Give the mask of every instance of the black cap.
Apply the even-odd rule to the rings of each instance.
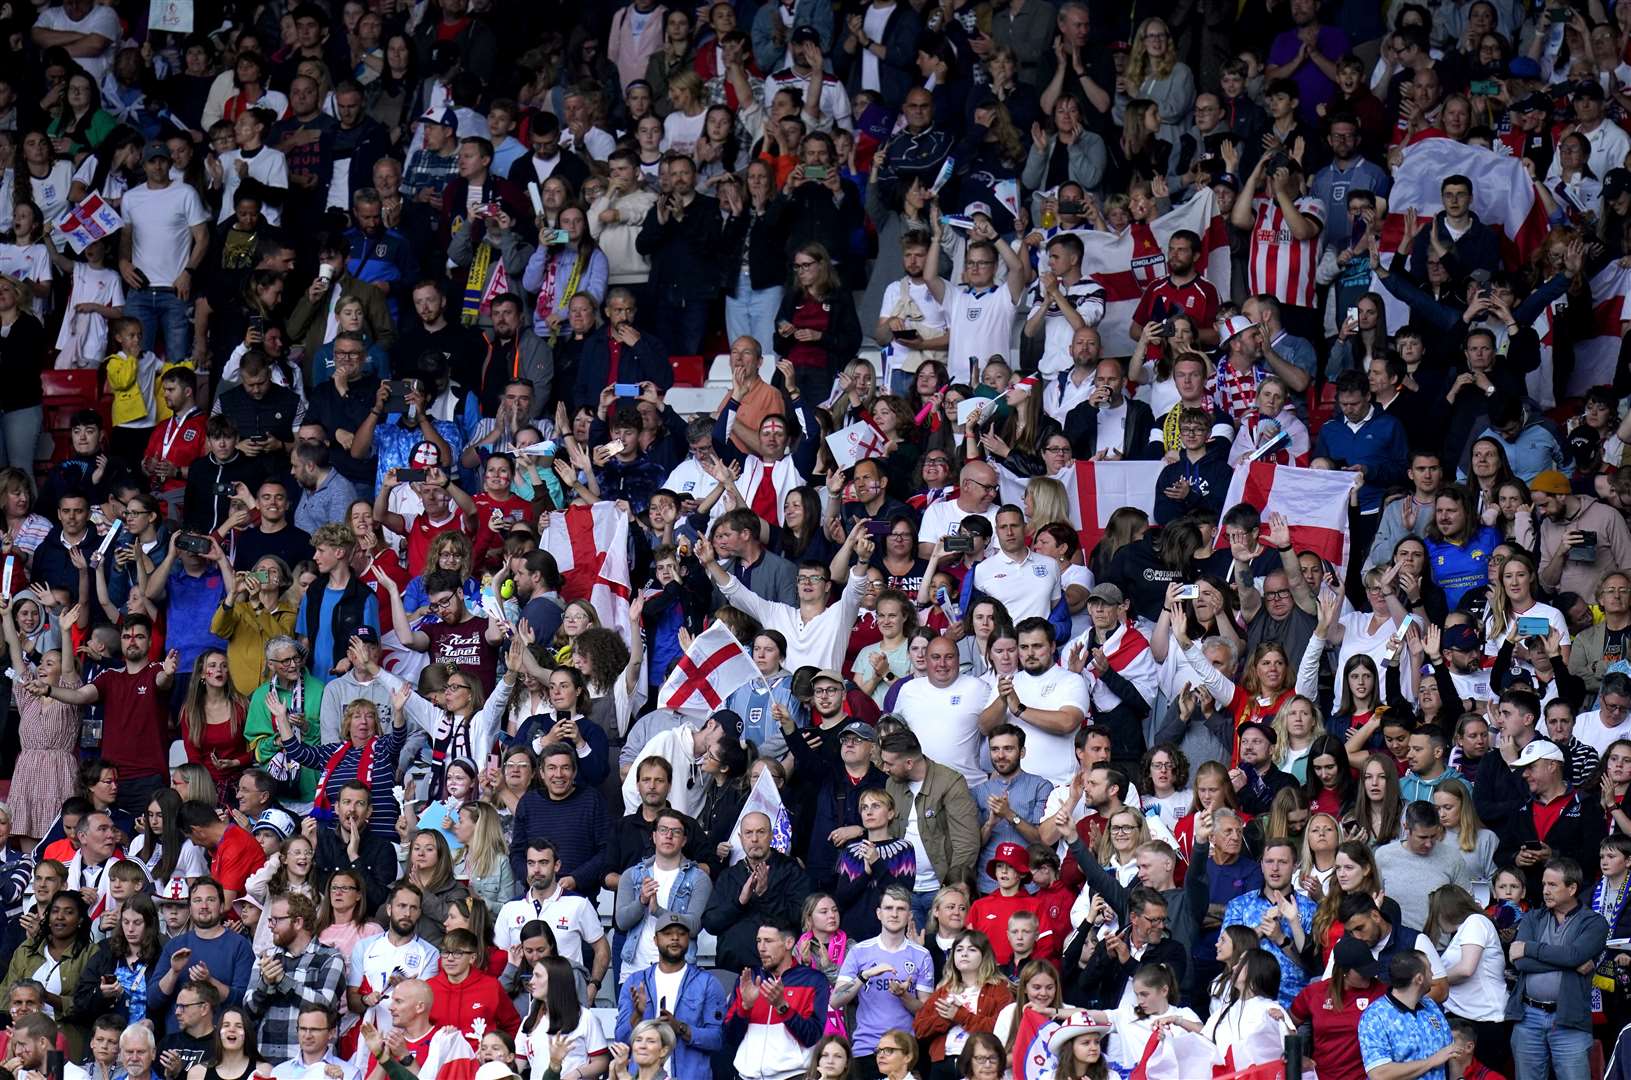
[[[1333,960],[1336,965],[1371,979],[1375,979],[1378,975],[1380,967],[1369,946],[1352,935],[1345,935],[1336,942],[1333,952]]]
[[[1237,739],[1248,730],[1256,730],[1262,733],[1272,747],[1277,743],[1277,736],[1272,726],[1266,723],[1254,720],[1241,723],[1237,728]]]
[[[789,40],[794,44],[821,43],[821,35],[815,27],[808,25],[804,25],[794,29]]]
[[[1576,83],[1571,96],[1575,99],[1590,98],[1599,101],[1606,101],[1606,93],[1600,83],[1594,78],[1587,78]]]
[[[354,629],[351,636],[367,644],[380,644],[380,638],[378,633],[372,626],[364,624],[359,626]]]
[[[1604,199],[1612,199],[1624,194],[1631,193],[1631,171],[1624,168],[1614,168],[1609,170],[1604,178],[1602,195]]]
[[[1536,92],[1525,97],[1513,104],[1512,111],[1517,112],[1539,111],[1545,113],[1550,113],[1553,105],[1552,99],[1546,93]]]

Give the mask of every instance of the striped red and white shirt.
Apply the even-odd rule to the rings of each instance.
[[[1259,195],[1254,201],[1255,217],[1251,240],[1249,278],[1251,292],[1272,294],[1281,304],[1310,307],[1315,305],[1315,273],[1317,264],[1318,234],[1306,240],[1295,240],[1278,201]],[[1319,200],[1305,195],[1296,200],[1296,207],[1300,213],[1324,227],[1325,211]]]

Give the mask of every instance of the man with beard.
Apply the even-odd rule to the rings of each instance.
[[[317,911],[311,898],[299,893],[274,898],[264,910],[275,948],[260,956],[251,972],[243,1006],[257,1024],[257,1046],[264,1060],[282,1062],[307,1049],[300,1019],[307,1009],[330,1010],[338,999],[345,982],[345,962],[339,951],[316,940]],[[327,1047],[326,1039],[317,1052],[321,1054]]]
[[[657,928],[666,917],[677,916],[698,924],[713,890],[706,868],[683,854],[691,830],[697,828],[696,823],[669,809],[658,812],[651,854],[626,867],[620,879],[615,908],[619,937],[619,961],[623,975],[640,970],[658,960]]]
[[[1267,814],[1274,797],[1281,789],[1297,785],[1294,777],[1276,766],[1273,759],[1276,734],[1269,724],[1254,721],[1241,724],[1237,730],[1239,749],[1239,767],[1230,770],[1230,778],[1244,809],[1255,815]]]
[[[1568,477],[1550,468],[1536,475],[1529,484],[1535,508],[1539,512],[1538,535],[1539,552],[1538,567],[1540,581],[1548,590],[1590,595],[1607,571],[1631,565],[1631,534],[1622,515],[1615,508],[1589,495],[1572,494]]]
[[[970,785],[981,783],[986,777],[978,762],[981,737],[981,719],[995,692],[991,685],[960,670],[960,655],[956,644],[950,637],[940,636],[929,642],[925,678],[915,678],[901,687],[896,702],[896,710],[916,736],[929,759],[958,771]]]
[[[615,891],[624,871],[653,854],[657,820],[665,810],[678,816],[686,825],[686,836],[697,839],[703,834],[693,819],[669,808],[669,797],[672,787],[673,765],[663,757],[646,757],[635,770],[640,805],[613,823],[604,864],[608,869],[604,876],[604,886]]]
[[[524,794],[515,809],[509,857],[517,877],[531,877],[528,842],[537,837],[554,837],[557,847],[555,868],[562,890],[594,897],[608,865],[604,860],[610,829],[605,805],[598,790],[577,784],[579,760],[573,744],[555,741],[540,750],[540,769],[543,793],[535,786]]]
[[[1187,315],[1195,324],[1198,343],[1207,346],[1214,345],[1219,338],[1215,323],[1220,301],[1216,289],[1201,274],[1197,267],[1201,250],[1201,237],[1189,230],[1177,230],[1169,238],[1166,256],[1166,276],[1153,282],[1146,288],[1129,325],[1129,334],[1134,341],[1139,339],[1146,323],[1180,313]],[[1197,116],[1201,112],[1197,101]],[[1216,107],[1214,96],[1211,103]]]
[[[1026,729],[1005,721],[989,732],[988,749],[993,768],[990,777],[972,788],[971,793],[981,813],[983,850],[978,861],[978,884],[982,894],[994,891],[998,884],[986,869],[996,857],[997,849],[1004,843],[1027,845],[1041,843],[1037,823],[1042,817],[1054,785],[1049,778],[1023,771],[1020,767],[1028,752]]]
[[[207,983],[218,997],[214,1004],[241,1002],[254,965],[253,951],[247,936],[229,932],[222,921],[225,904],[221,885],[207,876],[193,881],[189,901],[192,929],[167,941],[157,962],[151,966],[147,984],[147,1006],[150,1015],[161,1018],[188,999],[196,998],[192,984]]]
[[[732,1063],[739,1080],[773,1080],[802,1075],[807,1068],[811,1049],[821,1039],[828,1010],[830,990],[826,979],[813,965],[798,964],[794,950],[797,933],[787,924],[768,918],[761,923],[750,923],[746,929],[753,939],[755,965],[745,964],[725,1016],[725,1034],[736,1048]]]
[[[1146,748],[1143,724],[1155,699],[1158,670],[1146,638],[1127,617],[1127,604],[1119,586],[1103,582],[1090,590],[1087,609],[1091,622],[1089,630],[1070,644],[1066,654],[1071,670],[1084,673],[1095,726],[1109,733],[1114,750],[1114,761],[1129,775]]]
[[[130,814],[143,814],[153,794],[165,785],[169,770],[165,753],[168,703],[180,657],[172,650],[161,664],[149,661],[152,621],[140,613],[126,616],[119,630],[124,667],[105,670],[83,686],[70,688],[53,684],[30,688],[39,696],[77,706],[103,704],[107,716],[120,718],[104,727],[101,757],[118,770],[119,782],[116,807]]]
[[[564,889],[557,877],[560,864],[557,846],[550,839],[535,838],[525,841],[524,872],[529,891],[521,898],[504,903],[494,922],[494,945],[507,950],[518,942],[518,932],[529,920],[543,920],[552,928],[556,942],[556,954],[568,960],[586,980],[585,1001],[592,1001],[603,982],[611,961],[611,951],[596,910],[591,902]],[[582,961],[585,943],[591,947],[593,967],[585,973]]]
[[[1269,515],[1264,546],[1279,552],[1280,568],[1271,570],[1262,577],[1260,587],[1253,572],[1254,561],[1258,556],[1244,543],[1245,537],[1230,536],[1233,575],[1241,612],[1247,627],[1246,654],[1265,642],[1280,643],[1289,656],[1301,656],[1317,624],[1317,595],[1303,574],[1291,541],[1289,524],[1281,514]]]
[[[483,1033],[500,1029],[513,1037],[519,1028],[521,1018],[496,978],[475,962],[478,953],[487,951],[468,929],[452,929],[443,938],[438,973],[426,980],[433,993],[431,1020],[436,1026],[447,1025],[459,1029],[473,1050],[478,1050]]]
[[[1129,398],[1125,393],[1126,373],[1120,360],[1100,357],[1101,339],[1097,328],[1083,327],[1076,331],[1070,347],[1075,364],[1063,378],[1050,380],[1044,392],[1044,402],[1053,397],[1059,404],[1049,413],[1061,421],[1075,457],[1085,460],[1119,460],[1140,457],[1149,445],[1154,419],[1149,404]],[[1057,464],[1057,459],[1044,458],[1048,467]]]
[[[1311,979],[1299,958],[1311,933],[1316,906],[1312,900],[1292,890],[1298,860],[1294,842],[1283,839],[1271,839],[1266,842],[1260,862],[1263,879],[1263,887],[1233,898],[1226,906],[1222,922],[1224,927],[1236,925],[1247,927],[1258,934],[1260,946],[1278,961],[1282,975],[1279,1002],[1286,1007]]]
[[[410,882],[400,881],[392,889],[386,912],[388,918],[386,932],[363,940],[356,946],[347,969],[347,1003],[350,1010],[384,1034],[397,1030],[398,996],[410,985],[424,986],[421,980],[434,975],[439,963],[439,950],[416,933],[424,899],[421,890]]]
[[[1054,663],[1055,628],[1048,619],[1038,616],[1021,620],[1016,627],[1021,671],[997,678],[997,695],[979,716],[980,730],[994,741],[1001,726],[1011,724],[1021,730],[1020,750],[1035,750],[1034,759],[1038,765],[1037,775],[1058,784],[1068,784],[1074,772],[1073,740],[1088,712],[1087,688],[1080,675]],[[1025,835],[1023,843],[1037,842],[1037,836]],[[1018,771],[1017,759],[1012,769]]]
[[[78,1066],[67,1062],[60,1065],[62,1073],[52,1073],[49,1069],[49,1055],[57,1049],[57,1042],[60,1037],[58,1024],[42,1011],[18,1016],[11,1030],[11,1036],[6,1045],[7,1064],[15,1077],[60,1077],[64,1080],[88,1080],[89,1074]]]
[[[654,921],[655,963],[627,978],[619,998],[616,1041],[628,1043],[633,1026],[646,1019],[667,1022],[675,1032],[675,1046],[666,1068],[673,1080],[707,1080],[711,1076],[710,1055],[723,1046],[723,1021],[727,1000],[719,982],[711,974],[686,960],[695,934],[695,920],[682,914],[667,911]]]
[[[170,1031],[160,1040],[158,1062],[167,1075],[175,1076],[207,1061],[214,1052],[216,1033],[215,1011],[223,1002],[212,983],[202,980],[195,980],[183,984],[177,994]]]
[[[367,784],[355,779],[342,786],[339,792],[336,823],[332,826],[320,826],[313,816],[302,818],[301,831],[315,846],[314,868],[325,888],[329,877],[335,870],[346,869],[362,874],[366,887],[365,910],[374,911],[387,902],[391,886],[397,875],[397,860],[392,843],[370,831],[368,825],[371,812],[371,790]]]

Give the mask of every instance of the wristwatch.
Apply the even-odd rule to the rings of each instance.
[[[1012,814],[1009,819],[1011,824],[1017,827],[1022,823],[1021,817],[1016,814]]]

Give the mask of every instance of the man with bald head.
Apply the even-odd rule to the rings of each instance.
[[[436,1027],[431,1022],[432,990],[424,980],[406,979],[396,984],[388,1004],[393,1026],[389,1033],[359,1043],[356,1061],[366,1060],[366,1067],[361,1074],[363,1080],[388,1080],[380,1060],[383,1055],[407,1065],[411,1060],[423,1077],[435,1077],[445,1063],[474,1057],[468,1043],[456,1027],[448,1026]]]
[[[983,461],[969,461],[960,471],[956,498],[942,499],[929,506],[924,512],[919,531],[919,557],[929,558],[937,542],[952,534],[967,516],[983,516],[995,527],[995,507],[999,497],[998,477],[994,468]]]
[[[1125,392],[1126,374],[1119,359],[1098,357],[1099,343],[1097,331],[1091,328],[1077,330],[1072,346],[1072,355],[1092,356],[1092,390],[1069,410],[1063,421],[1066,437],[1070,440],[1075,457],[1084,460],[1121,460],[1138,457],[1148,446],[1155,420],[1147,403],[1129,398]],[[1073,377],[1083,361],[1079,360],[1068,377]]]
[[[773,847],[773,824],[766,814],[754,811],[743,815],[737,837],[745,857],[719,874],[702,917],[702,927],[718,937],[717,966],[732,972],[757,965],[756,933],[762,925],[798,926],[804,900],[811,890],[811,883],[803,868],[795,860]]]
[[[949,637],[939,636],[928,644],[925,678],[915,678],[903,684],[894,707],[921,742],[924,753],[929,759],[958,771],[971,787],[987,779],[979,761],[983,738],[978,719],[995,695],[995,685],[961,672],[958,645]]]

